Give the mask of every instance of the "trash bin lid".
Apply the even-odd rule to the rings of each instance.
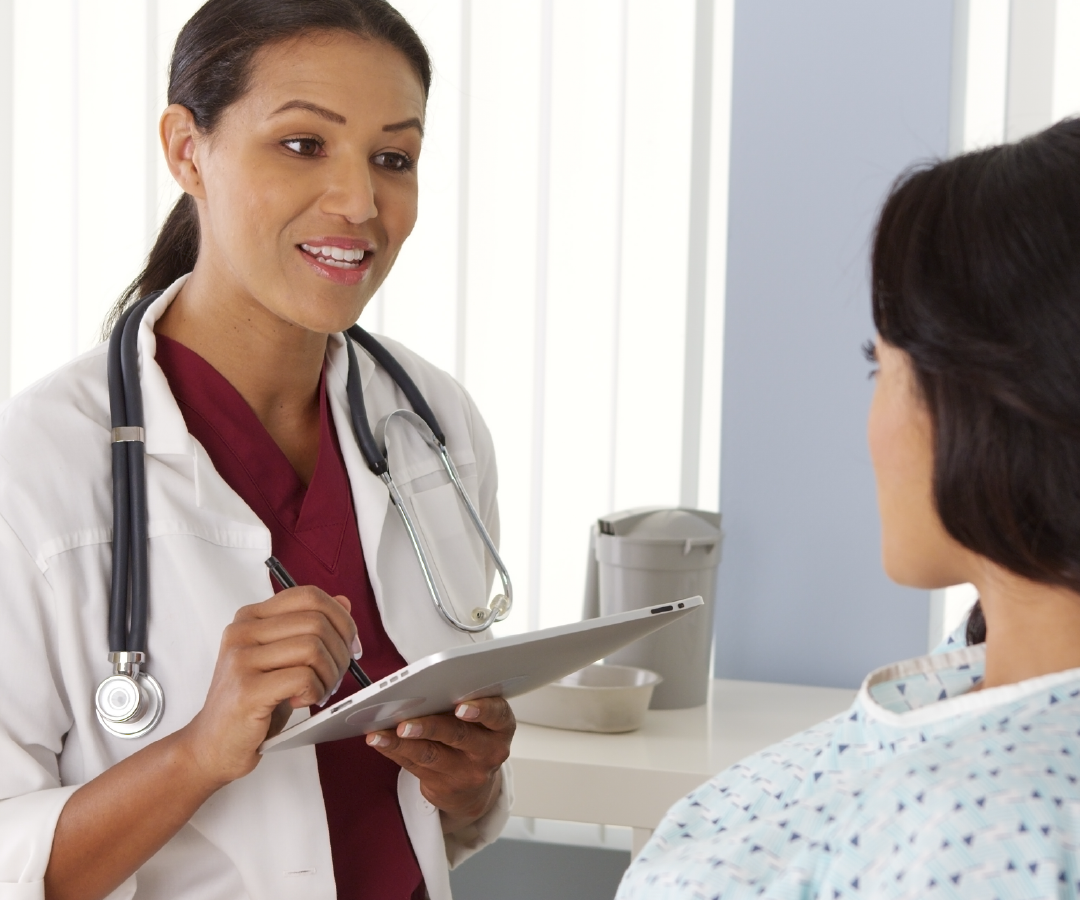
[[[719,540],[721,533],[721,513],[683,508],[656,508],[634,509],[612,514],[601,518],[598,523],[599,533],[620,537],[629,537],[636,541],[680,542],[706,540]]]

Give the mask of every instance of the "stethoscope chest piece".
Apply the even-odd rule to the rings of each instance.
[[[99,684],[95,694],[95,709],[98,720],[107,731],[120,738],[131,739],[140,737],[151,731],[161,719],[164,707],[163,692],[159,682],[148,673],[140,671],[140,666],[145,660],[145,654],[133,652],[110,652],[110,660],[114,665],[114,673]]]

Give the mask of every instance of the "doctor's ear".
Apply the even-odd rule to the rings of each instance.
[[[166,108],[161,117],[159,125],[159,134],[168,167],[173,177],[184,192],[203,199],[205,193],[197,160],[198,129],[192,113],[188,108],[178,104],[172,104]]]

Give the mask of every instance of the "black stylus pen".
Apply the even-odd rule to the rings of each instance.
[[[264,562],[271,573],[284,590],[298,585],[276,557],[272,556]],[[369,686],[373,683],[364,672],[355,659],[350,659],[349,666],[350,672],[363,689]]]

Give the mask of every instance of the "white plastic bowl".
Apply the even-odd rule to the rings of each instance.
[[[509,700],[519,722],[572,730],[607,733],[630,732],[640,727],[649,705],[654,687],[662,681],[661,676],[649,670],[630,666],[594,664],[548,685]]]

